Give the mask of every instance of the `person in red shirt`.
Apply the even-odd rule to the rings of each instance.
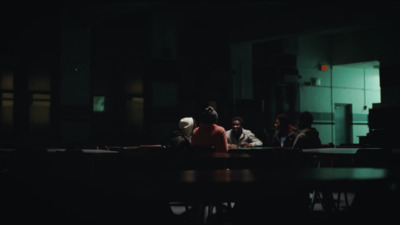
[[[214,148],[215,152],[228,152],[228,145],[226,133],[225,128],[221,126],[217,125],[218,118],[218,114],[212,106],[208,106],[202,113],[199,119],[199,126],[194,129],[192,134],[191,145],[193,148],[198,147],[205,147]]]

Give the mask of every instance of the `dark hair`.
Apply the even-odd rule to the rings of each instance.
[[[200,117],[199,122],[210,123],[217,123],[218,119],[218,114],[214,109],[212,106],[208,106],[202,113]]]
[[[285,114],[281,113],[283,114],[278,114],[276,118],[279,119],[280,123],[280,124],[285,126],[289,125],[289,118],[287,114]]]
[[[303,111],[305,112],[300,113],[298,117],[299,123],[300,121],[303,125],[307,126],[311,126],[313,122],[313,117],[311,113],[307,111]]]
[[[241,124],[243,127],[244,121],[244,119],[243,118],[239,116],[236,116],[232,118],[231,122],[236,121],[234,120],[238,120]]]

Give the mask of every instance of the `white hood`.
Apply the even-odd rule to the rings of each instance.
[[[183,117],[179,122],[178,128],[179,126],[179,128],[182,132],[185,137],[188,138],[189,141],[191,141],[192,132],[194,127],[194,119],[191,117]]]

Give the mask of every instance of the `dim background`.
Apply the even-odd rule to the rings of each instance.
[[[319,130],[322,143],[338,145],[368,144],[367,134],[386,125],[369,119],[371,110],[384,108],[384,118],[392,120],[399,105],[399,89],[396,80],[398,64],[399,41],[397,37],[399,4],[388,1],[371,1],[367,2],[341,1],[317,4],[305,1],[196,2],[130,1],[83,1],[54,3],[2,3],[1,12],[2,38],[0,56],[0,129],[2,146],[15,145],[109,145],[168,144],[170,134],[176,128],[179,118],[186,116],[196,117],[208,105],[214,106],[219,115],[219,124],[230,130],[230,119],[237,114],[245,118],[245,127],[250,129],[268,146],[274,127],[275,116],[279,113],[288,113],[294,123],[300,111],[310,111],[314,117],[314,126]]]

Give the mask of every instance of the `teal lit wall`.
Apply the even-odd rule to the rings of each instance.
[[[368,114],[373,105],[381,102],[380,76],[379,69],[371,67],[380,63],[374,60],[373,50],[367,48],[367,43],[357,31],[356,37],[361,40],[355,48],[350,48],[357,40],[342,38],[346,34],[325,35],[313,34],[301,35],[297,36],[297,46],[290,46],[291,52],[297,56],[298,81],[291,80],[290,82],[298,82],[299,90],[299,111],[309,111],[313,114],[315,121],[314,125],[320,132],[322,143],[345,144],[343,143],[335,143],[335,104],[350,104],[352,109],[351,133],[350,144],[359,144],[359,136],[366,136],[369,131],[368,122]],[[231,70],[234,71],[232,82],[234,101],[240,99],[254,99],[253,92],[254,83],[251,79],[253,72],[247,65],[254,63],[252,59],[252,46],[255,42],[250,41],[231,44]],[[320,71],[320,64],[328,65],[328,71]],[[274,79],[270,77],[263,82],[267,85]],[[359,62],[368,62],[362,64]]]
[[[366,136],[369,131],[368,122],[368,113],[374,103],[381,103],[379,76],[379,70],[371,67],[355,66],[350,66],[353,64],[332,66],[330,63],[332,60],[332,52],[330,46],[332,46],[332,40],[318,36],[301,36],[298,40],[298,53],[297,64],[301,78],[299,83],[300,101],[300,111],[309,111],[313,113],[315,121],[314,125],[320,132],[321,139],[322,143],[327,143],[342,144],[344,143],[335,143],[335,133],[334,108],[335,104],[350,104],[352,107],[352,121],[351,125],[352,129],[352,143],[347,144],[359,144],[359,136]],[[348,57],[345,46],[349,44],[343,41],[339,43],[333,42],[336,47],[341,46],[344,58]],[[321,71],[318,66],[322,64],[328,65],[328,71]],[[353,54],[352,60],[356,62],[363,59]],[[340,52],[335,52],[336,59],[340,57]],[[350,59],[342,60],[342,62],[350,62]],[[351,55],[351,50],[347,50]]]

